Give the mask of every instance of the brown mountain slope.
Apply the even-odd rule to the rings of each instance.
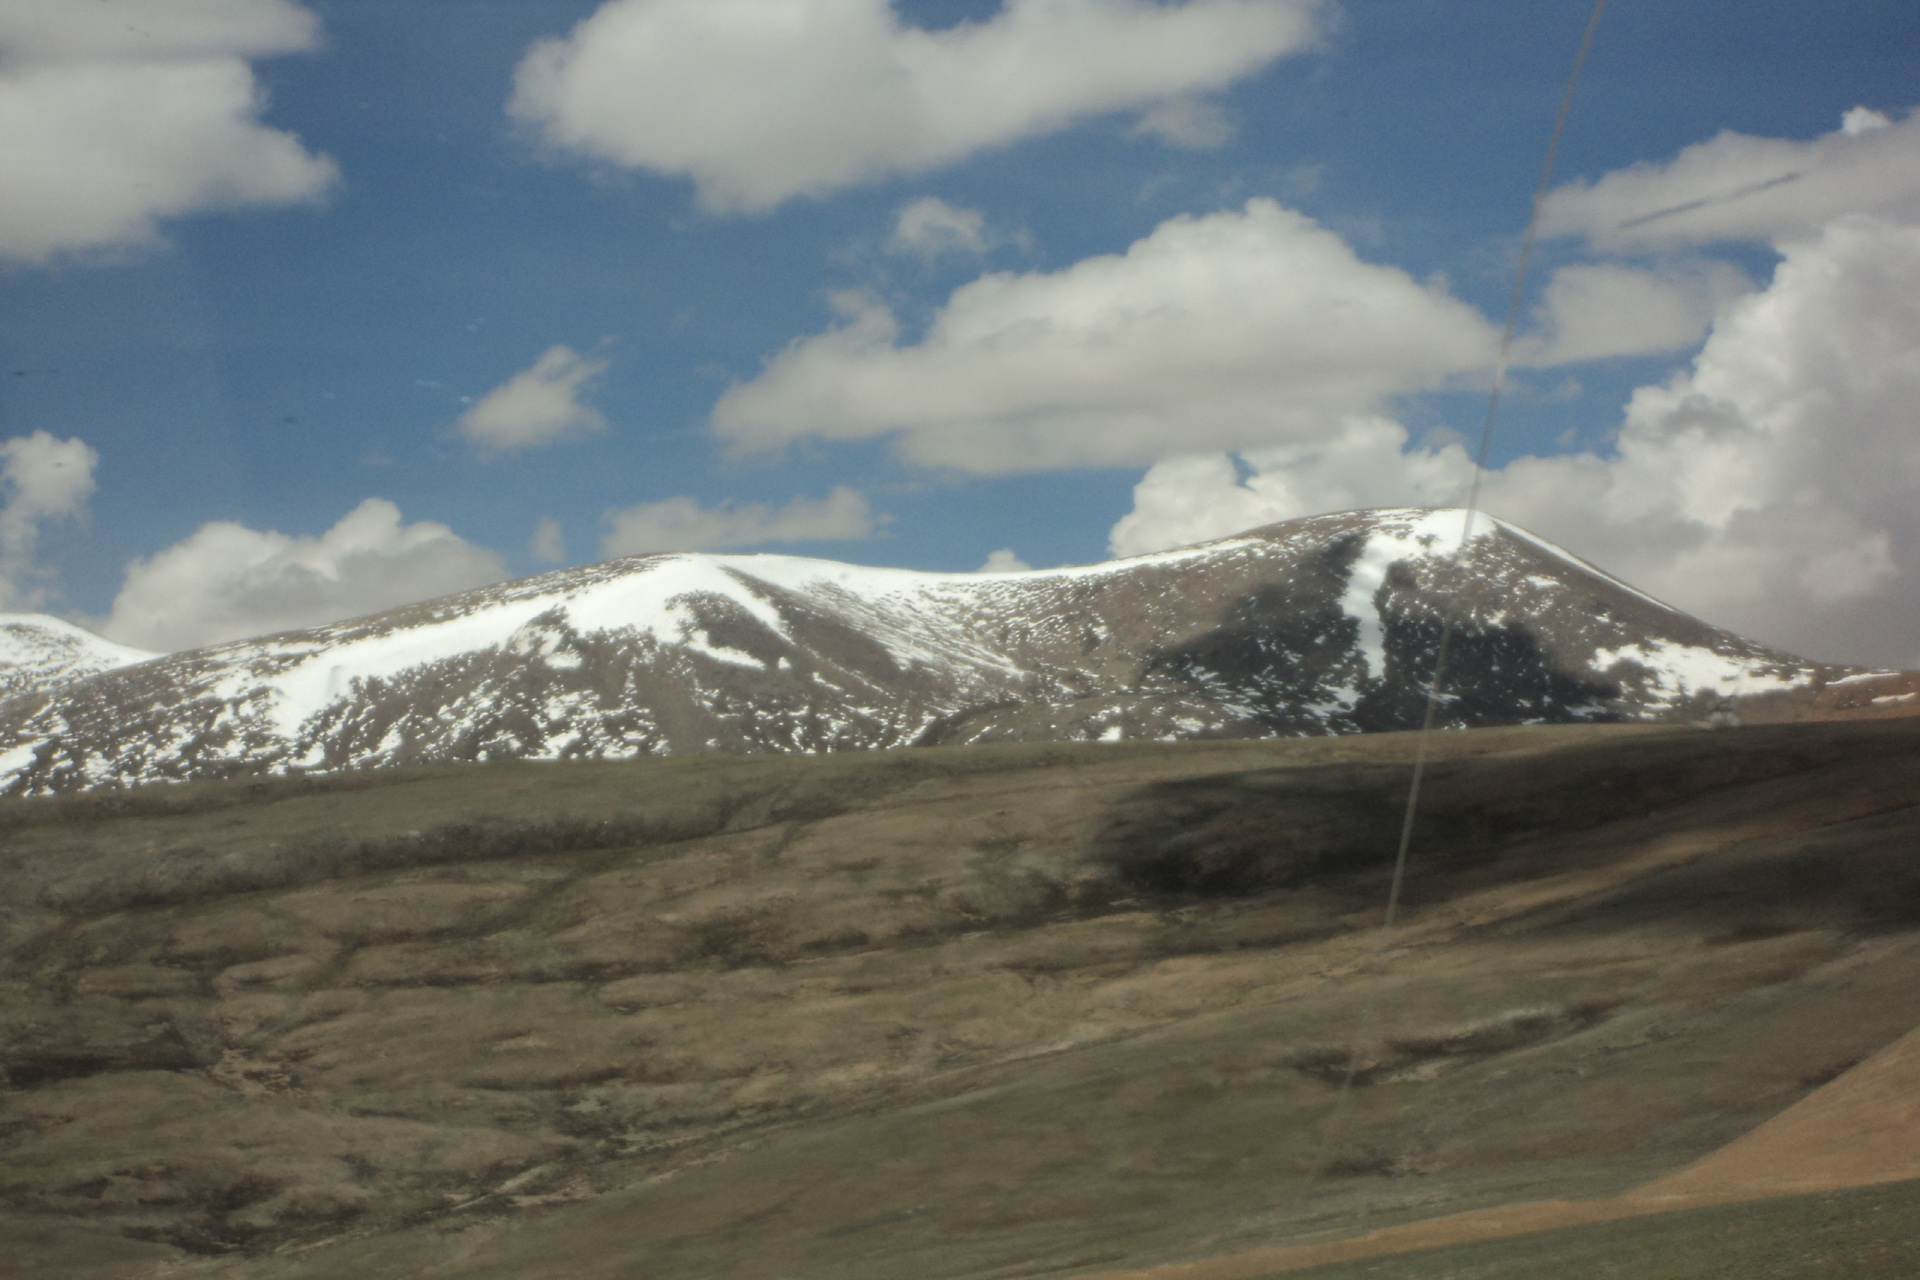
[[[1586,726],[1443,733],[1400,934],[1382,961],[1371,950],[1411,744],[1405,735],[1180,745],[1038,745],[826,756],[489,766],[13,801],[1,807],[0,1231],[42,1275],[275,1277],[492,1276],[977,1277],[1132,1268],[1318,1239],[1520,1201],[1611,1196],[1683,1168],[1766,1121],[1920,1023],[1920,723],[1911,720],[1718,731]],[[1355,1038],[1362,1068],[1338,1129],[1327,1115]]]

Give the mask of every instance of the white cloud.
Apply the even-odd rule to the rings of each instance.
[[[563,529],[559,520],[549,517],[543,517],[538,521],[529,545],[530,552],[535,558],[550,563],[560,563],[566,559],[566,549]]]
[[[519,373],[472,405],[457,421],[457,430],[466,441],[484,454],[502,454],[551,445],[608,430],[604,416],[579,399],[586,385],[608,367],[604,360],[584,356],[561,344],[548,349],[533,366]]]
[[[876,520],[865,497],[849,487],[837,486],[823,499],[796,498],[777,510],[766,504],[725,504],[707,509],[690,497],[680,496],[607,513],[608,531],[602,540],[602,554],[609,557],[679,551],[693,551],[809,541],[862,539],[871,536]]]
[[[1920,403],[1920,230],[1856,216],[1838,221],[1814,239],[1788,248],[1770,286],[1728,307],[1688,373],[1634,395],[1612,453],[1522,458],[1487,476],[1485,506],[1710,621],[1817,658],[1920,668],[1920,447],[1916,447],[1914,406]],[[1136,552],[1217,536],[1269,521],[1344,507],[1462,501],[1471,464],[1457,446],[1409,450],[1397,428],[1364,418],[1319,449],[1246,455],[1254,474],[1243,481],[1224,457],[1186,459],[1153,468],[1136,491],[1136,508],[1112,531],[1115,551]]]
[[[1876,214],[1907,222],[1920,218],[1920,115],[1911,114],[1897,123],[1878,112],[1859,107],[1846,113],[1841,129],[1807,142],[1725,133],[1689,147],[1664,164],[1640,164],[1610,173],[1593,182],[1576,181],[1551,191],[1542,209],[1541,233],[1548,236],[1581,235],[1604,248],[1661,247],[1727,241],[1773,241],[1813,234],[1830,219],[1848,212]]]
[[[1665,353],[1692,348],[1703,339],[1718,308],[1750,287],[1744,275],[1722,263],[1695,263],[1654,271],[1614,264],[1582,264],[1559,268],[1547,284],[1537,318],[1544,334],[1516,346],[1516,362],[1552,365],[1619,356]]]
[[[310,626],[376,612],[503,579],[507,575],[498,555],[460,539],[446,525],[424,521],[404,526],[398,506],[385,499],[368,498],[318,538],[254,530],[233,522],[209,522],[183,541],[151,557],[131,563],[101,633],[120,642],[143,648],[168,651]]]
[[[63,253],[156,243],[159,219],[203,210],[306,202],[319,198],[338,176],[332,160],[306,151],[295,136],[259,123],[264,101],[246,59],[315,48],[319,26],[312,14],[287,0],[118,0],[114,3],[16,3],[0,5],[0,257],[39,264]]]
[[[1010,548],[1001,548],[990,553],[985,561],[976,572],[981,573],[1003,573],[1028,571],[1033,567],[1023,560]]]
[[[0,611],[38,607],[45,599],[40,582],[46,575],[36,556],[41,528],[49,522],[83,516],[94,488],[93,471],[99,456],[80,439],[59,440],[44,430],[0,442],[0,559]]]
[[[1217,104],[1189,97],[1176,97],[1157,103],[1144,112],[1133,131],[1135,136],[1149,136],[1174,146],[1190,150],[1208,150],[1222,146],[1233,137],[1234,128],[1223,109]]]
[[[885,246],[889,253],[915,255],[927,261],[946,253],[985,254],[999,242],[988,234],[984,215],[980,210],[956,207],[937,197],[923,196],[909,203],[899,211],[894,230]]]
[[[1061,129],[1078,120],[1224,87],[1315,40],[1320,0],[1008,0],[992,18],[931,32],[904,24],[887,0],[610,0],[565,37],[536,42],[517,69],[509,113],[537,129],[548,145],[602,161],[694,178],[702,204],[713,210],[762,210],[798,194],[816,194],[898,173],[922,173],[978,150]]]
[[[1133,555],[1194,543],[1309,514],[1397,505],[1449,505],[1464,501],[1472,475],[1472,459],[1457,442],[1408,449],[1409,434],[1402,425],[1373,415],[1344,420],[1330,437],[1305,444],[1247,451],[1240,457],[1245,472],[1225,453],[1175,456],[1153,465],[1135,488],[1133,509],[1112,528],[1109,542],[1114,555]]]
[[[1241,211],[1170,219],[1122,254],[1090,258],[1053,273],[989,274],[954,291],[919,343],[902,347],[893,315],[875,299],[843,295],[841,325],[792,344],[751,381],[732,386],[714,406],[712,427],[739,450],[772,450],[803,438],[848,440],[897,434],[903,454],[917,462],[988,474],[1081,465],[1144,465],[1172,453],[1324,438],[1333,425],[1391,395],[1433,386],[1490,362],[1496,335],[1476,310],[1393,267],[1363,263],[1338,236],[1269,200],[1255,199]]]

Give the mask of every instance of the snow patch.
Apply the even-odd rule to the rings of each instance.
[[[1475,511],[1469,523],[1466,511],[1455,509],[1386,511],[1350,568],[1340,608],[1359,625],[1358,649],[1374,679],[1383,681],[1387,674],[1384,625],[1377,598],[1391,566],[1404,560],[1452,556],[1474,540],[1487,536],[1500,526],[1495,520]]]
[[[0,754],[0,789],[4,788],[17,775],[30,767],[36,757],[41,742],[31,741]]]
[[[680,631],[678,643],[685,649],[733,666],[759,671],[765,670],[765,665],[749,653],[711,642],[711,636],[701,628],[697,621],[689,618]]]
[[[1902,674],[1894,671],[1867,671],[1835,679],[1828,681],[1826,687],[1833,687],[1860,682],[1875,681]]]
[[[1712,692],[1723,697],[1804,688],[1812,682],[1811,672],[1803,671],[1788,675],[1708,649],[1655,639],[1645,644],[1629,644],[1616,649],[1598,649],[1594,655],[1594,670],[1604,672],[1622,661],[1638,665],[1650,673],[1650,683],[1671,703],[1702,692]]]
[[[267,694],[269,718],[277,734],[291,738],[312,718],[349,695],[352,685],[375,679],[392,680],[413,669],[480,650],[499,647],[548,606],[543,598],[533,597],[417,626],[378,633],[322,650],[263,680],[252,663],[238,662],[236,671],[216,685],[218,696],[234,700],[258,691]],[[262,658],[275,656],[273,642],[252,642]]]

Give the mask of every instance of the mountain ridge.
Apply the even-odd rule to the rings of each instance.
[[[0,700],[0,788],[13,795],[210,776],[507,758],[597,758],[706,752],[817,751],[994,741],[1226,738],[1379,731],[1418,725],[1444,616],[1455,617],[1449,680],[1436,721],[1445,728],[1508,723],[1893,714],[1920,700],[1911,675],[1808,662],[1705,625],[1517,527],[1478,515],[1463,547],[1464,511],[1406,508],[1310,517],[1183,549],[1082,567],[985,574],[933,574],[774,555],[658,554],[560,570],[321,627],[167,655]]]

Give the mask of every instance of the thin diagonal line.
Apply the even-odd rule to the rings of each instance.
[[[1597,0],[1575,57],[1549,140],[1517,261],[1514,283],[1491,384],[1486,414],[1479,440],[1458,551],[1463,552],[1473,534],[1489,452],[1523,298],[1527,272],[1536,239],[1540,215],[1575,92],[1607,0]],[[1454,631],[1454,610],[1442,605],[1442,628],[1426,700],[1393,868],[1385,914],[1372,958],[1375,969],[1389,950],[1407,868],[1421,789],[1428,762],[1430,740],[1442,695]],[[1357,1022],[1345,1072],[1317,1154],[1302,1189],[1321,1175],[1357,1075],[1362,1046],[1374,1020],[1374,1004],[1370,997]]]

